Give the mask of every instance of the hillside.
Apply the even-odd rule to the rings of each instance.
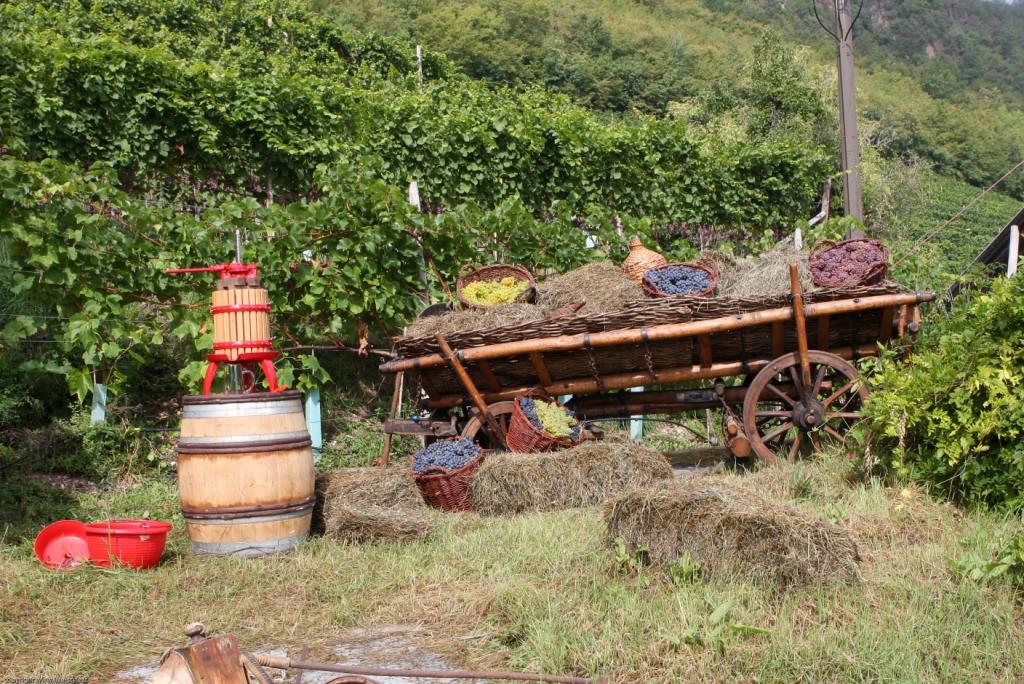
[[[565,93],[588,106],[612,112],[641,111],[660,113],[674,110],[673,103],[691,103],[703,108],[730,106],[743,97],[754,49],[768,26],[781,32],[785,46],[807,66],[803,82],[832,92],[834,49],[832,41],[815,23],[808,3],[740,0],[666,0],[627,3],[602,0],[581,5],[542,0],[427,0],[413,4],[391,0],[319,1],[322,10],[346,25],[367,28],[424,45],[446,54],[471,76],[505,84],[540,84]],[[857,34],[858,80],[861,118],[874,123],[870,142],[883,148],[887,158],[921,157],[940,173],[984,187],[1024,156],[1024,117],[1018,40],[1024,21],[1023,8],[973,0],[950,3],[876,1],[867,3]],[[1024,197],[1024,176],[1008,180],[1004,188],[1018,198]]]

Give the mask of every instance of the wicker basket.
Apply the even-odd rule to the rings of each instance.
[[[528,282],[528,286],[515,300],[516,302],[535,303],[537,295],[536,283],[531,273],[526,269],[518,265],[502,264],[491,264],[493,265],[478,266],[464,265],[460,270],[456,285],[456,291],[457,297],[463,309],[483,309],[488,307],[473,303],[465,299],[462,294],[464,287],[473,282],[484,281],[497,281],[509,276],[519,280]]]
[[[858,238],[837,242],[825,239],[815,244],[810,251],[808,262],[814,284],[819,287],[830,288],[871,285],[883,282],[888,276],[888,262],[891,254],[885,244],[878,240],[866,238]],[[843,263],[849,267],[845,274],[825,274],[825,256],[839,251]],[[851,255],[864,246],[880,250],[883,257],[881,261],[863,262],[857,260]]]
[[[573,446],[579,442],[567,437],[555,437],[534,426],[526,416],[520,406],[519,399],[525,397],[530,397],[538,401],[557,403],[541,390],[532,390],[514,399],[514,407],[506,436],[506,443],[510,451],[521,453],[531,453],[555,451]]]
[[[693,262],[679,262],[675,263],[670,263],[656,269],[650,270],[659,270],[663,268],[678,266],[704,271],[710,276],[710,284],[703,290],[695,292],[685,293],[687,296],[706,297],[713,296],[716,290],[718,282],[718,274],[714,269],[705,264]],[[665,292],[659,289],[649,281],[645,273],[644,277],[641,282],[642,288],[647,296],[655,298],[674,296],[672,293]]]
[[[478,455],[459,469],[448,470],[438,467],[429,468],[421,473],[412,472],[414,479],[424,499],[430,506],[448,511],[468,511],[474,509],[469,489],[470,482],[475,471],[483,459],[483,451],[478,447]]]
[[[638,237],[632,237],[630,243],[630,252],[622,265],[622,271],[628,278],[640,284],[645,272],[651,269],[667,265],[668,261],[665,257],[658,253],[645,247]]]

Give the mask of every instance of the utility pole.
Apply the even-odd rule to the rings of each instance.
[[[851,15],[850,6],[851,0],[832,0],[834,15],[834,32],[818,17],[817,0],[812,0],[816,17],[823,28],[836,40],[838,48],[838,77],[841,147],[841,163],[843,174],[844,215],[855,217],[863,223],[864,217],[861,177],[859,139],[857,120],[855,78],[852,31],[863,4],[863,0],[855,16]],[[847,230],[847,238],[862,236],[860,231]]]

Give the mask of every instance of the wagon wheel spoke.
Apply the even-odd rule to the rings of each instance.
[[[854,388],[854,382],[850,382],[845,384],[837,390],[822,402],[825,407],[827,408],[837,399],[849,391]]]
[[[796,401],[773,385],[767,385],[766,389],[780,398],[784,401],[790,406],[795,406]]]
[[[811,394],[812,397],[817,397],[821,389],[822,383],[828,370],[828,366],[822,364],[818,369],[817,373],[814,379]]]
[[[759,411],[754,414],[758,417],[792,417],[792,411],[778,410],[780,411]]]
[[[773,430],[762,437],[763,441],[768,442],[772,441],[781,435],[783,435],[794,427],[794,423],[791,421],[787,421],[782,425]]]
[[[816,451],[821,451],[822,447],[822,443],[819,432],[811,432],[807,433],[811,443]]]
[[[840,434],[837,430],[828,425],[824,425],[824,429],[826,432],[840,443],[845,443],[846,439],[844,435]]]
[[[796,456],[799,451],[802,441],[804,432],[798,431],[787,455],[787,460],[791,463],[795,462]]]

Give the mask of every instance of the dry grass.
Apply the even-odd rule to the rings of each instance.
[[[627,440],[588,441],[576,447],[557,452],[532,454],[505,453],[488,456],[478,470],[471,484],[472,497],[477,511],[487,515],[520,513],[531,511],[546,511],[597,505],[629,489],[649,486],[659,481],[673,478],[671,467],[659,452],[633,444]]]
[[[416,319],[407,328],[405,337],[417,337],[436,334],[438,332],[446,333],[492,328],[540,320],[548,314],[544,307],[533,304],[514,302],[481,309],[457,310],[440,315]]]
[[[617,311],[630,302],[645,297],[640,285],[630,279],[622,272],[621,267],[609,261],[590,263],[561,275],[552,276],[538,285],[538,303],[547,310],[552,310],[585,300],[586,304],[579,310],[579,315],[585,315]]]
[[[423,537],[433,529],[436,523],[434,515],[424,502],[417,487],[405,468],[365,468],[341,468],[327,473],[318,478],[318,489],[321,494],[316,525],[327,536],[338,540],[361,542],[383,539],[411,539]]]
[[[795,507],[766,499],[747,488],[712,479],[697,478],[684,482],[673,482],[660,487],[629,492],[605,504],[606,542],[613,546],[621,538],[632,553],[642,549],[651,562],[662,565],[677,563],[686,556],[697,563],[706,575],[727,578],[737,577],[776,586],[802,585],[836,579],[853,579],[857,574],[858,550],[850,534],[819,516],[809,514]]]
[[[817,289],[813,283],[807,263],[807,252],[795,248],[792,244],[784,243],[763,254],[737,261],[730,265],[723,260],[715,262],[722,268],[717,295],[722,296],[764,296],[785,295],[791,293],[789,270],[789,264],[798,263],[802,287],[805,292]]]

